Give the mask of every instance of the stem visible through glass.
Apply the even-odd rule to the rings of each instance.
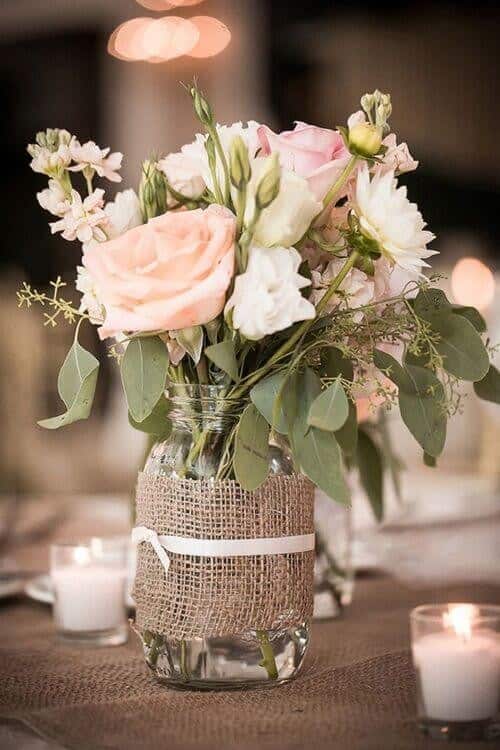
[[[256,635],[259,642],[262,658],[260,665],[266,669],[268,676],[270,680],[278,680],[278,671],[274,654],[267,632],[264,630],[257,630]]]

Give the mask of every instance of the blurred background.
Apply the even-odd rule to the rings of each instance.
[[[45,177],[31,173],[26,147],[38,130],[57,126],[125,154],[122,186],[138,188],[141,161],[152,153],[175,151],[198,131],[188,96],[178,83],[197,75],[221,122],[256,119],[278,129],[289,128],[296,118],[329,127],[345,123],[349,114],[359,108],[360,95],[377,87],[393,95],[393,128],[420,162],[419,170],[404,179],[437,238],[434,247],[442,253],[433,267],[450,276],[460,258],[479,258],[499,282],[500,101],[498,43],[500,11],[494,2],[373,2],[333,0],[206,0],[200,6],[176,8],[177,15],[205,14],[219,18],[231,29],[231,43],[219,56],[203,59],[183,58],[160,64],[123,62],[107,54],[107,38],[118,24],[135,16],[156,15],[130,0],[2,0],[0,11],[0,88],[2,161],[1,204],[3,213],[0,272],[0,413],[2,433],[0,452],[0,492],[11,495],[69,493],[129,493],[143,450],[143,436],[129,428],[114,362],[104,357],[93,417],[66,430],[47,432],[36,426],[36,420],[59,412],[56,377],[73,335],[69,327],[43,328],[41,310],[17,311],[16,290],[24,279],[41,290],[60,273],[71,283],[80,248],[48,233],[48,216],[36,203],[35,192],[45,187]],[[451,421],[447,448],[439,469],[442,482],[451,475],[478,482],[498,499],[499,459],[499,417],[483,403],[466,399],[464,419]],[[493,339],[500,342],[500,311],[481,275],[468,265],[456,268],[453,292],[456,302],[477,304],[488,320]],[[421,463],[421,452],[395,420],[390,424],[408,468]],[[425,483],[440,483],[431,469],[419,469]],[[84,345],[98,352],[100,345],[86,330]]]

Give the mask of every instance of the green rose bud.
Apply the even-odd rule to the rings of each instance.
[[[257,187],[255,199],[256,206],[260,212],[267,207],[275,200],[279,193],[280,187],[281,168],[279,163],[278,154],[276,152],[267,158],[267,162],[266,169]]]
[[[250,181],[251,175],[251,169],[246,145],[241,136],[236,136],[232,142],[230,150],[230,175],[232,184],[236,189],[241,190]]]
[[[196,115],[202,124],[209,127],[213,121],[213,114],[210,105],[200,90],[195,86],[191,86],[189,90],[191,96],[193,100],[194,108]]]
[[[382,133],[378,127],[370,123],[360,123],[349,130],[348,137],[349,148],[352,152],[365,157],[372,157],[379,153],[382,143]]]

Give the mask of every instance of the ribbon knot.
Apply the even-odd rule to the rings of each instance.
[[[155,531],[144,526],[139,526],[132,529],[132,543],[137,544],[144,542],[151,544],[165,571],[165,575],[167,576],[170,564],[170,559],[165,549],[161,543],[158,535]]]

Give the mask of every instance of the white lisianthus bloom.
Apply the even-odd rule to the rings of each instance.
[[[298,270],[302,260],[300,255],[296,249],[281,247],[269,248],[253,245],[249,251],[249,259],[246,271],[235,278],[234,291],[226,306],[226,313],[232,311],[233,327],[248,339],[257,340],[286,328],[296,322],[315,318],[315,306],[301,295],[300,289],[309,285],[310,281],[299,274]]]
[[[109,220],[107,228],[107,234],[109,240],[119,236],[129,230],[142,224],[142,215],[139,200],[137,195],[133,189],[128,189],[116,194],[115,200],[106,204],[104,211]]]
[[[203,192],[206,186],[205,181],[201,173],[202,167],[199,160],[194,159],[186,154],[179,152],[170,154],[159,161],[157,164],[158,169],[164,173],[169,184],[175,191],[188,198],[198,198]],[[176,199],[169,194],[168,197],[168,203],[169,207],[177,203]]]
[[[39,173],[47,175],[56,175],[60,174],[68,167],[71,162],[70,146],[61,143],[55,152],[46,147],[35,146],[30,152],[33,157],[30,166],[33,171]]]
[[[118,173],[123,158],[123,154],[119,152],[110,153],[110,148],[101,149],[95,142],[89,141],[82,145],[75,139],[69,146],[71,157],[76,164],[68,169],[70,171],[77,172],[86,169],[92,169],[99,177],[103,177],[113,182],[119,182],[123,179]]]
[[[429,265],[424,260],[437,252],[427,249],[427,244],[434,239],[434,235],[425,229],[426,224],[416,205],[408,200],[406,187],[398,187],[393,170],[383,174],[376,174],[371,180],[367,165],[363,164],[357,174],[352,206],[359,220],[361,232],[367,237],[375,241],[384,256],[407,271],[421,272],[422,268]]]
[[[258,131],[260,124],[255,121],[250,121],[245,125],[240,121],[228,126],[217,124],[216,128],[224,153],[229,164],[229,153],[233,139],[237,136],[242,138],[248,149],[250,160],[254,157],[259,147]],[[208,136],[204,134],[197,134],[194,142],[181,147],[181,153],[190,160],[184,164],[186,172],[192,169],[192,177],[201,178],[206,186],[213,192],[214,186],[205,145]],[[224,185],[224,171],[217,155],[217,178],[222,189]]]
[[[93,240],[101,242],[106,240],[107,236],[104,230],[108,224],[108,218],[103,209],[104,205],[104,193],[103,189],[97,189],[83,200],[77,190],[72,190],[72,200],[67,202],[67,209],[60,220],[50,224],[52,234],[61,232],[64,239],[71,241],[77,239],[84,244]]]
[[[331,297],[326,306],[325,312],[330,313],[336,309],[353,309],[373,302],[377,293],[375,279],[356,268],[352,268],[348,273],[336,293]],[[316,305],[320,302],[333,281],[342,269],[346,262],[346,258],[333,258],[326,266],[322,272],[316,270],[312,270],[312,281],[313,289],[310,299]],[[353,315],[355,322],[359,322],[363,316],[362,310]]]
[[[323,209],[322,203],[317,201],[308,184],[307,180],[288,170],[282,168],[281,172],[279,193],[275,200],[266,208],[262,211],[253,235],[256,243],[268,247],[276,246],[291,247],[302,238],[310,226],[312,221]],[[268,166],[267,158],[257,158],[252,163],[252,176],[248,187],[245,214],[245,221],[247,225],[251,222],[255,209],[255,196],[258,185]]]
[[[66,194],[58,181],[50,178],[49,183],[49,187],[37,193],[37,199],[41,207],[56,216],[62,217],[68,209],[68,202]]]
[[[82,313],[88,313],[91,322],[96,325],[101,325],[105,317],[105,311],[103,305],[100,303],[94,281],[87,269],[82,266],[77,266],[77,271],[76,288],[82,295],[79,310]]]

